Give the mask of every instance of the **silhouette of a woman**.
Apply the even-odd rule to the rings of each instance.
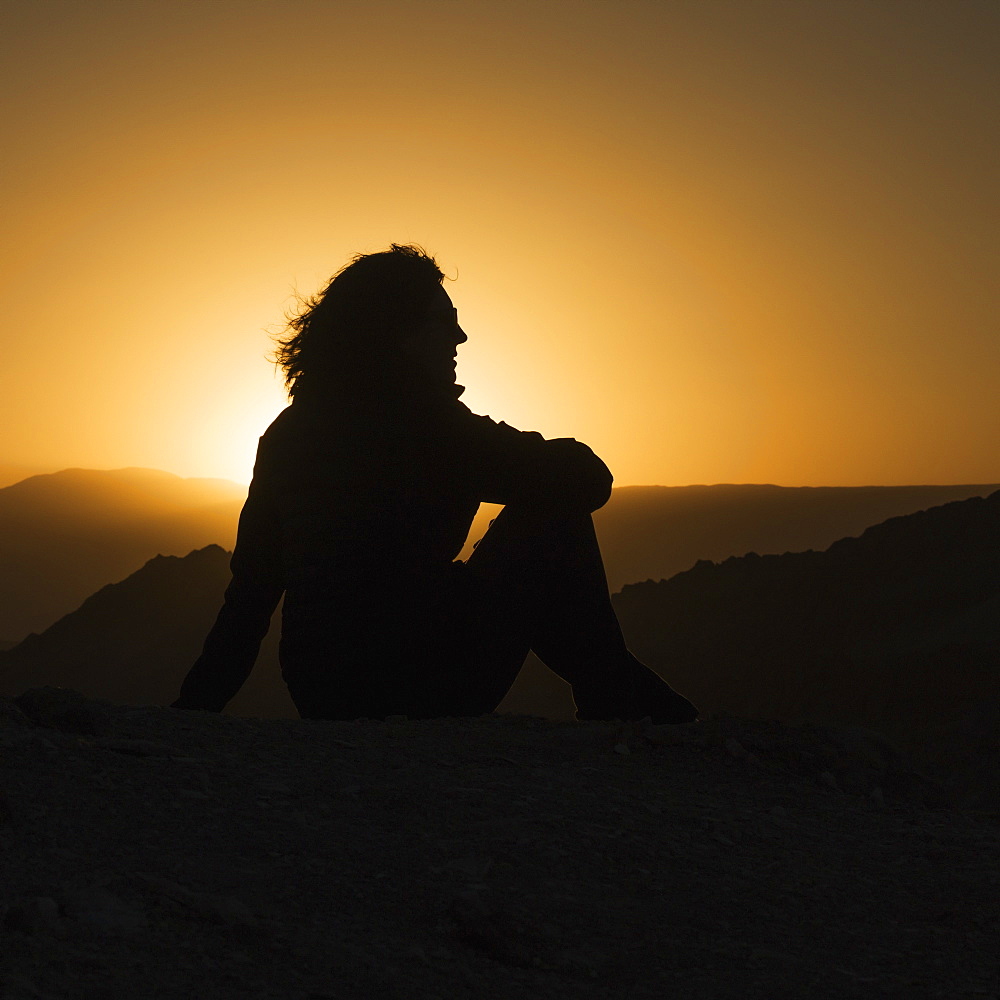
[[[474,414],[458,399],[464,388],[455,384],[456,348],[467,340],[434,259],[416,247],[393,244],[388,251],[356,256],[292,322],[277,351],[292,401],[260,439],[253,478],[241,517],[224,604],[174,707],[221,711],[248,677],[277,603],[284,593],[279,657],[284,678],[301,717],[329,719],[478,715],[491,712],[507,693],[530,649],[572,687],[578,719],[651,718],[655,723],[692,721],[697,710],[628,652],[615,615],[590,514],[610,497],[612,476],[605,464],[585,445],[572,439],[550,440]],[[481,501],[506,505],[466,563],[456,561]]]

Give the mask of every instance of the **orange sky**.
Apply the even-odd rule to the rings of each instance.
[[[139,466],[247,481],[256,438],[284,402],[280,383],[264,356],[296,289],[310,294],[354,252],[415,240],[439,256],[470,341],[459,353],[459,374],[471,408],[551,436],[578,436],[608,461],[619,485],[739,482],[821,485],[1000,481],[1000,339],[997,335],[997,39],[1000,9],[994,2],[694,0],[388,0],[384,2],[0,0],[4,210],[0,306],[5,320],[0,465],[31,469]]]

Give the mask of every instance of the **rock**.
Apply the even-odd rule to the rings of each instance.
[[[11,905],[5,917],[4,924],[7,929],[33,934],[54,929],[59,923],[59,906],[51,897],[31,896],[22,899]]]
[[[9,698],[0,698],[0,726],[28,726],[32,724],[30,719],[16,703],[15,701]]]
[[[12,727],[0,731],[0,748],[14,750],[57,750],[56,744],[51,740],[40,734],[35,726],[29,727]]]
[[[849,794],[860,795],[868,795],[878,783],[880,775],[874,768],[859,766],[847,766],[842,768],[838,768],[835,774],[836,782],[838,787]]]
[[[150,740],[140,739],[103,739],[96,744],[99,748],[128,756],[162,758],[170,757],[174,752],[168,745]]]
[[[893,767],[899,766],[902,760],[902,753],[886,736],[874,730],[853,726],[827,730],[825,734],[827,740],[838,750],[852,758],[857,764],[881,774]]]
[[[33,981],[24,976],[13,974],[0,974],[0,996],[7,1000],[23,1000],[36,997],[40,995]]]
[[[43,727],[80,735],[103,736],[110,733],[112,726],[111,707],[103,703],[94,701],[73,690],[49,687],[30,689],[14,699],[17,705],[32,722]]]
[[[237,897],[227,895],[198,892],[156,875],[138,874],[133,878],[140,886],[170,900],[199,915],[218,923],[237,926],[253,927],[257,925],[256,917],[248,905]]]
[[[455,895],[449,906],[448,915],[454,923],[456,936],[466,944],[483,952],[495,960],[512,966],[533,967],[539,964],[537,941],[538,932],[527,926],[524,920],[508,909],[498,907],[476,889],[469,889]]]
[[[248,905],[238,897],[226,895],[199,894],[194,909],[217,922],[233,926],[253,927],[257,925],[257,919]]]
[[[739,741],[731,737],[724,740],[724,747],[733,758],[749,763],[756,764],[761,763],[760,758],[755,754],[747,750]]]
[[[62,897],[60,909],[64,916],[98,931],[109,933],[131,933],[145,928],[148,924],[145,913],[136,905],[120,897],[105,887],[94,887],[73,892]]]

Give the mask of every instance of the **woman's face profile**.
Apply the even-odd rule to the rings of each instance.
[[[458,323],[457,311],[446,291],[438,285],[424,319],[415,325],[412,332],[400,341],[400,351],[415,370],[437,382],[444,381],[455,382],[457,347],[469,339]]]

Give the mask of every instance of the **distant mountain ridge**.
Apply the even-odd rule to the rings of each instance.
[[[0,490],[0,509],[4,514],[18,510],[16,504],[24,505],[25,501],[40,505],[51,513],[61,512],[69,501],[76,508],[89,508],[91,514],[109,516],[120,510],[134,509],[140,505],[146,513],[169,513],[178,508],[204,507],[231,501],[246,493],[246,487],[228,480],[211,478],[184,478],[162,470],[138,467],[127,467],[113,470],[74,468],[29,477]]]
[[[0,490],[0,640],[17,641],[29,632],[40,632],[106,584],[124,578],[157,554],[182,555],[211,543],[233,546],[238,515],[247,488],[224,480],[184,479],[166,472],[147,469],[96,470],[72,469],[33,477]]]

